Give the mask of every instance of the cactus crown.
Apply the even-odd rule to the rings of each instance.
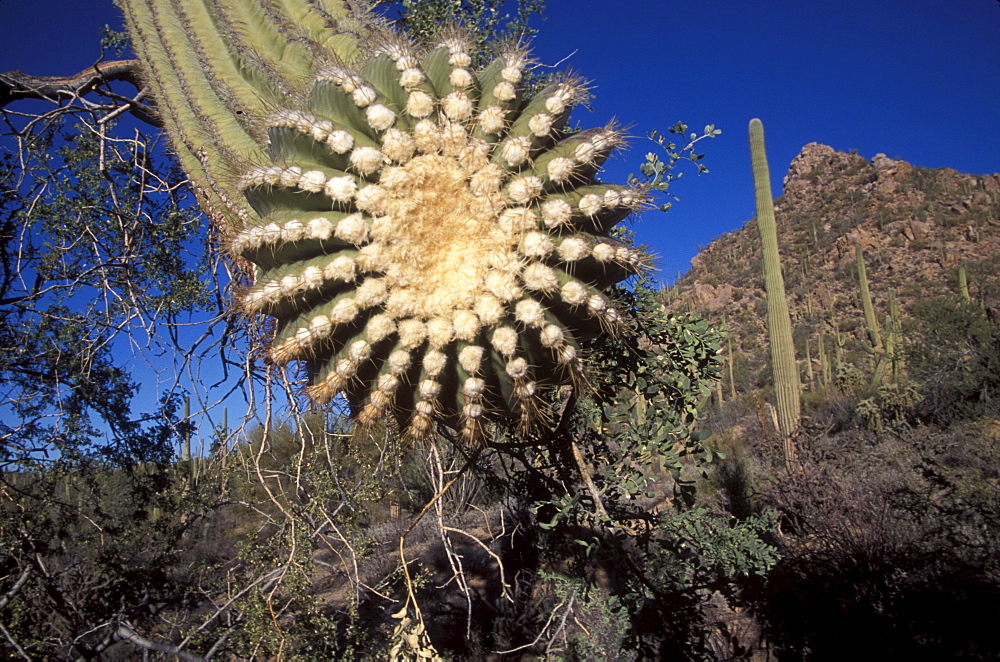
[[[230,253],[255,265],[254,281],[239,298],[245,312],[269,314],[278,320],[268,355],[279,365],[299,360],[306,367],[308,396],[321,404],[343,394],[361,424],[372,424],[394,415],[411,438],[430,435],[436,422],[446,422],[468,441],[480,438],[485,420],[514,418],[525,431],[546,419],[547,389],[584,380],[579,341],[583,335],[616,329],[619,314],[602,290],[643,268],[643,254],[606,236],[611,227],[645,203],[642,189],[598,182],[598,168],[624,140],[616,125],[574,133],[564,130],[570,112],[587,94],[582,80],[568,74],[529,97],[521,82],[530,59],[523,48],[513,45],[476,71],[469,41],[459,29],[447,28],[432,48],[419,50],[398,33],[372,28],[349,59],[327,48],[321,36],[309,33],[309,57],[300,52],[302,77],[313,79],[306,94],[248,93],[247,77],[220,70],[205,83],[214,90],[213,104],[232,110],[240,93],[280,106],[261,125],[242,126],[238,144],[215,141],[232,152],[257,135],[264,144],[240,152],[249,163],[235,186],[252,207],[230,236]],[[200,42],[206,56],[171,61],[172,75],[182,80],[204,76],[197,68],[212,59]],[[288,86],[296,63],[284,58],[273,64],[279,75],[260,89]],[[186,136],[196,117],[178,121]],[[129,0],[128,5],[160,4],[163,0]]]

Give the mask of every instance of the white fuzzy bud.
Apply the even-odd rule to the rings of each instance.
[[[549,162],[547,168],[548,176],[553,182],[560,183],[566,182],[572,175],[574,171],[575,163],[570,159],[563,157],[556,157]]]
[[[479,114],[479,124],[483,131],[490,134],[499,134],[505,129],[505,120],[506,110],[499,106],[491,105],[484,109]]]
[[[294,188],[298,186],[302,173],[301,167],[293,166],[283,170],[279,179],[279,184],[286,188]]]
[[[344,217],[338,222],[335,230],[335,234],[338,238],[348,242],[357,246],[363,245],[368,239],[368,225],[361,214],[353,214]]]
[[[566,303],[572,306],[578,306],[587,302],[589,296],[586,287],[580,282],[575,280],[571,280],[562,287],[560,293],[561,299]]]
[[[356,363],[361,363],[369,359],[371,355],[371,346],[365,340],[357,340],[350,345],[349,352],[349,356],[352,361]]]
[[[358,312],[358,308],[353,298],[349,299],[341,299],[334,305],[329,315],[330,320],[335,324],[344,324],[353,321],[357,316]]]
[[[441,391],[441,386],[438,382],[431,380],[424,380],[419,383],[418,389],[421,399],[431,401],[437,399]]]
[[[394,112],[382,104],[371,104],[366,111],[366,118],[369,125],[374,129],[378,131],[383,131],[392,126],[395,121],[396,117]]]
[[[609,307],[610,303],[606,298],[599,294],[595,294],[589,298],[587,303],[588,311],[592,316],[601,316]]]
[[[452,86],[456,88],[469,88],[473,83],[473,78],[467,69],[461,68],[453,69],[449,77],[449,81]]]
[[[562,225],[568,224],[572,215],[572,209],[568,202],[558,199],[545,201],[541,206],[543,223],[549,228],[556,228]]]
[[[383,165],[383,157],[381,152],[376,148],[364,146],[355,148],[351,153],[350,160],[351,165],[359,172],[366,175],[371,174],[378,170]]]
[[[322,217],[317,217],[312,219],[306,224],[304,232],[305,236],[314,240],[324,241],[329,239],[333,232],[334,226],[329,219]]]
[[[389,315],[382,313],[373,316],[366,325],[366,335],[369,342],[373,344],[380,342],[396,331],[396,327],[395,323]]]
[[[400,339],[400,344],[407,349],[414,349],[424,342],[427,332],[426,325],[418,319],[406,319],[398,324],[398,331]]]
[[[551,239],[547,233],[535,230],[527,232],[523,238],[519,248],[519,252],[526,257],[531,258],[542,259],[547,257],[554,251],[554,245]]]
[[[477,373],[480,369],[485,350],[485,348],[475,345],[470,345],[465,347],[459,352],[458,359],[460,365],[470,375]]]
[[[401,350],[396,350],[391,353],[387,360],[387,362],[393,375],[400,375],[408,370],[412,362],[412,358],[409,352]]]
[[[308,289],[315,289],[319,287],[323,284],[324,280],[323,270],[320,267],[313,265],[307,267],[303,270],[301,280],[304,287]]]
[[[493,326],[497,324],[503,316],[505,311],[501,301],[495,297],[489,294],[481,294],[476,298],[475,307],[475,312],[484,326]]]
[[[583,259],[589,255],[590,251],[588,242],[582,238],[570,236],[564,239],[559,246],[557,250],[559,256],[565,262],[574,262]]]
[[[516,97],[516,88],[510,81],[501,81],[495,85],[493,93],[496,98],[501,101],[510,101]]]
[[[526,207],[513,207],[504,210],[498,219],[498,225],[505,233],[512,234],[520,234],[535,229],[537,225],[537,221],[533,211]]]
[[[453,339],[454,330],[451,321],[441,318],[434,318],[427,323],[428,339],[430,346],[434,348],[441,348],[448,344]]]
[[[525,162],[529,157],[531,144],[530,139],[526,136],[512,138],[505,142],[501,150],[501,155],[507,164],[514,167],[519,166]]]
[[[540,195],[543,189],[543,182],[539,177],[533,176],[526,176],[513,178],[508,187],[508,198],[517,204],[526,204]]]
[[[462,391],[464,396],[468,399],[481,397],[485,389],[485,383],[482,379],[474,377],[469,377],[464,382]]]
[[[463,121],[469,118],[472,114],[473,108],[472,103],[468,96],[463,92],[456,91],[449,94],[442,101],[442,108],[446,116],[453,121]]]
[[[522,71],[520,66],[514,66],[508,65],[501,70],[501,75],[504,80],[514,84],[520,82],[522,78]]]
[[[432,377],[439,377],[447,366],[448,359],[444,353],[436,350],[431,350],[426,353],[422,362],[422,366],[427,374]]]
[[[491,339],[491,343],[496,350],[503,356],[509,358],[515,353],[518,345],[518,338],[517,333],[512,327],[500,327],[495,330]]]
[[[403,70],[401,73],[399,82],[401,87],[408,89],[412,88],[424,82],[425,77],[422,71],[418,68],[413,67]]]
[[[603,206],[603,198],[594,194],[587,194],[580,200],[579,207],[580,211],[590,218],[599,213]]]
[[[389,128],[383,136],[382,154],[389,160],[398,163],[403,163],[408,161],[413,155],[416,149],[416,145],[411,135],[407,132],[393,128]]]
[[[505,172],[501,166],[492,163],[485,166],[474,174],[470,179],[469,186],[469,190],[475,195],[481,197],[494,193],[499,190],[505,176]]]
[[[607,262],[615,259],[616,255],[616,250],[613,245],[602,243],[598,243],[593,246],[592,252],[593,256],[600,262]]]
[[[558,288],[558,278],[555,273],[551,268],[544,264],[536,262],[527,266],[522,274],[522,279],[526,288],[530,290],[542,292],[551,292]]]
[[[377,96],[376,92],[371,87],[363,86],[356,89],[351,93],[352,99],[358,107],[365,107],[372,103],[376,100]]]
[[[297,241],[302,238],[304,231],[304,225],[298,219],[294,219],[287,222],[281,229],[281,241],[287,243]]]
[[[355,296],[355,300],[360,308],[370,308],[381,303],[386,299],[388,292],[384,280],[380,278],[367,278],[358,286]]]
[[[477,315],[471,311],[467,310],[460,310],[455,313],[452,321],[454,330],[455,337],[460,340],[471,341],[478,334],[480,327],[480,321]]]
[[[330,178],[326,183],[324,189],[325,193],[332,199],[337,202],[348,202],[352,200],[357,192],[357,185],[355,180],[352,176],[346,175],[344,176]]]
[[[420,119],[428,117],[433,112],[435,103],[433,97],[421,90],[412,90],[408,96],[406,107],[406,112],[412,117]]]
[[[325,266],[324,271],[325,278],[331,280],[337,280],[347,282],[353,281],[355,277],[356,264],[354,260],[347,256],[339,256]]]
[[[428,120],[422,120],[414,127],[413,134],[417,149],[423,153],[428,154],[440,150],[442,137],[440,129],[437,124]]]
[[[562,344],[564,339],[564,332],[559,326],[552,324],[544,326],[540,332],[540,338],[541,344],[545,347],[550,348],[558,346]]]
[[[372,213],[377,213],[380,209],[385,198],[385,192],[383,188],[377,185],[371,184],[359,190],[356,196],[356,205],[360,210]]]
[[[525,299],[518,302],[515,308],[515,319],[529,327],[538,327],[545,323],[545,311],[540,303],[532,299]]]
[[[484,284],[485,289],[494,295],[501,301],[510,301],[518,298],[521,294],[521,289],[518,284],[517,280],[512,273],[501,271],[492,271],[487,274]]]
[[[528,375],[528,365],[525,359],[519,357],[507,362],[505,369],[507,374],[514,379],[522,379]]]
[[[299,187],[306,191],[318,193],[323,191],[326,181],[326,176],[322,171],[312,170],[304,173],[299,180]]]
[[[590,142],[583,142],[574,149],[574,157],[576,161],[582,164],[588,164],[593,162],[596,156],[597,151],[594,145]]]
[[[326,143],[331,150],[338,154],[344,154],[353,149],[354,143],[354,139],[352,135],[346,131],[341,130],[337,130],[330,133],[326,141]]]
[[[538,137],[545,137],[552,131],[553,117],[546,113],[540,113],[532,116],[529,120],[528,125],[533,134]]]

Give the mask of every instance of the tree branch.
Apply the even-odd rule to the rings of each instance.
[[[153,108],[138,101],[145,93],[139,61],[135,59],[97,63],[72,76],[35,76],[16,70],[0,73],[0,109],[18,100],[33,99],[57,102],[64,99],[75,99],[94,92],[126,104],[133,115],[143,121],[158,127],[162,126],[162,122]],[[141,93],[135,99],[126,99],[107,90],[99,90],[98,87],[116,81],[130,82]]]

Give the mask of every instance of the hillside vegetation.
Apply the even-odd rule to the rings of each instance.
[[[871,161],[812,142],[793,160],[774,210],[803,398],[802,427],[794,439],[799,458],[786,469],[774,412],[760,246],[755,220],[715,240],[692,261],[693,268],[661,298],[669,308],[696,313],[728,331],[727,368],[703,420],[726,459],[716,465],[703,486],[703,497],[738,517],[770,514],[780,561],[762,582],[741,586],[729,620],[733,655],[763,660],[772,652],[782,659],[995,659],[1000,649],[987,632],[1000,615],[1000,451],[1000,399],[1000,331],[997,314],[1000,291],[1000,175],[974,176],[948,169],[930,170],[879,155]],[[871,312],[866,319],[862,281],[870,292]]]

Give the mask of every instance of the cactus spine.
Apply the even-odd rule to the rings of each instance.
[[[207,4],[199,0],[121,0],[149,75],[160,83],[171,119],[166,124],[193,179],[215,194],[206,207],[230,223],[229,251],[241,263],[254,265],[255,280],[239,301],[246,313],[270,315],[278,320],[269,351],[273,364],[303,363],[308,381],[307,394],[319,404],[344,396],[359,424],[373,425],[394,417],[410,438],[427,438],[441,421],[459,432],[464,441],[481,440],[486,420],[514,420],[524,432],[546,419],[555,388],[584,383],[580,338],[618,329],[618,312],[602,290],[642,269],[644,254],[608,237],[610,228],[646,202],[644,190],[597,181],[599,167],[624,141],[616,125],[572,133],[565,129],[571,110],[586,98],[586,86],[577,76],[566,75],[529,97],[520,83],[530,58],[522,47],[512,44],[481,70],[474,70],[470,40],[459,30],[446,28],[435,46],[421,50],[397,33],[348,13],[342,0],[243,0]],[[359,41],[343,31],[353,19],[367,36]]]
[[[770,345],[771,363],[776,395],[779,425],[786,440],[785,451],[786,464],[791,465],[795,462],[795,449],[789,440],[799,427],[801,406],[799,378],[795,360],[790,317],[786,299],[779,254],[769,171],[765,152],[763,127],[760,119],[752,119],[749,125],[750,146],[755,189],[757,221],[763,250],[764,278],[767,302],[767,325]]]

